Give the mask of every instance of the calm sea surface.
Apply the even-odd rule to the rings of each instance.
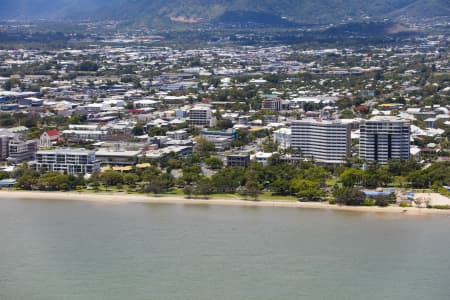
[[[450,217],[443,216],[412,217],[393,215],[339,212],[290,208],[234,207],[199,205],[176,205],[134,204],[114,205],[79,202],[14,200],[0,199],[0,299],[40,299],[44,300],[59,299],[166,299],[170,300],[291,299],[443,299],[450,300]]]

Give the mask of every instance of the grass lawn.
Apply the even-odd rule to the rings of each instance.
[[[258,196],[258,200],[263,201],[297,201],[299,200],[295,197],[291,196],[275,196],[271,194],[273,193],[268,192],[264,193],[263,193]],[[246,198],[237,193],[235,194],[216,194],[208,195],[208,198],[213,199],[222,199],[239,200],[243,200]],[[182,189],[174,189],[173,191],[159,195],[163,197],[166,196],[178,196],[183,197],[185,196]]]
[[[268,192],[266,193],[264,193],[259,196],[259,199],[263,201],[299,201],[297,200],[299,199],[294,196],[288,196],[272,195],[272,193]]]
[[[150,193],[144,193],[137,191],[136,192],[130,191],[128,186],[125,185],[120,189],[114,186],[109,186],[106,190],[104,186],[100,186],[97,191],[93,189],[89,189],[85,188],[77,190],[73,190],[69,192],[76,193],[87,193],[91,194],[102,193],[121,193],[149,195],[150,196],[154,194]],[[286,196],[274,195],[270,192],[260,193],[257,200],[262,201],[298,201],[297,197],[291,196]],[[245,200],[245,197],[237,193],[233,194],[217,194],[207,195],[209,196],[206,198],[215,199]],[[185,197],[183,189],[177,188],[165,193],[157,194],[158,197]],[[249,196],[246,200],[252,200]],[[198,196],[198,198],[202,198],[202,196]]]

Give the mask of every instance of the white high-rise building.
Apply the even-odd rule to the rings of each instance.
[[[381,164],[385,164],[392,159],[409,159],[410,155],[410,122],[396,117],[379,116],[362,122],[360,126],[360,145],[359,154],[361,159],[371,162],[375,161]]]
[[[291,147],[296,150],[300,150],[302,158],[311,159],[317,162],[332,164],[339,164],[345,162],[345,159],[350,156],[351,138],[351,124],[344,123],[339,120],[304,119],[304,120],[293,121],[292,128]]]
[[[273,136],[274,142],[276,142],[281,149],[287,149],[291,147],[291,142],[292,130],[289,128],[281,128],[273,132]]]

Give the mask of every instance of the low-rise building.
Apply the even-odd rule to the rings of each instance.
[[[263,163],[261,164],[266,165],[268,164],[270,159],[273,155],[273,153],[257,152],[254,157],[256,162],[259,163]]]
[[[247,168],[250,163],[250,155],[248,154],[228,154],[230,155],[226,155],[226,165],[230,167],[242,167]]]
[[[282,108],[282,102],[280,98],[276,97],[269,97],[265,99],[264,99],[262,103],[262,109],[265,110],[276,111],[280,111]]]
[[[46,148],[51,147],[53,143],[58,141],[59,137],[59,133],[57,130],[53,129],[45,132],[40,136],[40,140],[39,145],[41,148]]]
[[[201,133],[204,138],[210,142],[214,143],[216,151],[223,151],[229,148],[232,142],[237,139],[237,131],[234,129],[223,130],[225,131],[215,130],[203,130]]]
[[[174,154],[181,155],[187,157],[192,155],[192,146],[168,146],[168,147],[152,150],[145,152],[145,157],[149,158],[150,159],[159,159],[167,156],[172,153]]]
[[[187,140],[189,137],[189,135],[187,131],[182,129],[174,131],[168,131],[166,134],[167,137],[174,140]]]
[[[77,141],[81,140],[88,141],[98,141],[108,136],[108,131],[101,130],[97,131],[85,130],[63,130],[63,135],[65,138]]]
[[[18,138],[9,141],[9,154],[8,161],[15,164],[29,160],[34,159],[37,149],[38,144],[36,140],[22,140]]]
[[[115,150],[107,148],[101,148],[96,152],[96,156],[102,165],[120,166],[127,165],[135,165],[138,161],[138,157],[141,153],[141,150],[121,150],[123,149]]]
[[[215,126],[216,122],[216,120],[212,114],[212,112],[210,108],[205,106],[197,106],[189,110],[189,111],[188,117],[189,116],[187,121],[190,126],[194,126],[211,127]]]

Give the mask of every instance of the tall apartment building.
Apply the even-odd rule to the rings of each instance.
[[[34,159],[37,149],[39,143],[35,140],[22,140],[18,138],[9,141],[9,154],[8,161],[16,164],[25,161]]]
[[[196,126],[211,127],[215,126],[216,122],[215,118],[214,117],[210,108],[205,106],[197,106],[189,110],[188,116],[188,124],[192,126]]]
[[[47,150],[41,150],[36,153],[36,161],[30,162],[30,166],[37,170],[57,171],[69,174],[92,174],[100,171],[100,162],[96,158],[95,151],[83,149],[79,149],[59,148],[61,149]]]
[[[313,159],[317,162],[332,164],[339,164],[344,162],[346,158],[350,156],[351,138],[351,125],[337,120],[303,119],[305,120],[300,120],[294,121],[292,125],[291,146],[292,148],[301,152],[302,158]]]
[[[409,121],[393,117],[379,116],[362,122],[360,126],[360,145],[359,154],[361,159],[371,162],[375,161],[381,164],[385,164],[392,159],[409,159],[410,155],[410,125]]]

